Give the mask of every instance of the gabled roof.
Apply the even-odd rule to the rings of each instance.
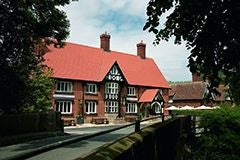
[[[152,102],[159,91],[158,89],[149,89],[145,90],[141,97],[140,96],[139,102]]]
[[[201,82],[191,82],[187,83],[183,83],[175,84],[171,86],[172,90],[171,90],[170,94],[173,95],[173,100],[202,100],[206,91],[207,87],[207,83]]]
[[[58,49],[60,48],[49,47],[49,52],[44,55],[46,65],[53,69],[53,77],[57,78],[88,81],[101,82],[109,71],[112,66],[115,62],[118,64],[128,83],[128,84],[133,85],[145,86],[166,88],[170,88],[168,83],[155,63],[151,58],[142,59],[139,57],[134,55],[112,51],[106,52],[101,49],[77,44],[70,43],[66,43],[66,47]]]
[[[173,96],[173,100],[203,100],[208,92],[208,83],[199,81],[199,82],[180,83],[178,84],[171,85],[170,97],[171,96]],[[213,93],[211,95],[214,101],[222,101],[231,100],[229,96],[228,90],[226,86],[220,84],[216,89],[220,94],[221,95]]]
[[[118,71],[118,74],[121,78],[122,76],[122,81],[126,81],[126,79],[121,70],[117,62],[116,62],[112,65],[114,66],[111,66],[109,71],[108,72],[106,76],[105,74],[105,79],[109,79],[106,77],[110,74],[111,76],[111,73],[110,73],[113,68],[116,67]]]

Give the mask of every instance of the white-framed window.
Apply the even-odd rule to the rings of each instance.
[[[97,113],[97,102],[95,101],[86,101],[85,105],[86,109],[85,112],[86,110],[86,114],[93,114]]]
[[[106,82],[105,85],[105,93],[108,94],[118,94],[118,88],[119,84],[115,82]]]
[[[95,94],[97,93],[97,85],[96,84],[88,83],[86,85],[86,93]]]
[[[62,100],[60,101],[56,101],[56,111],[61,112],[63,114],[71,114],[72,112],[72,101],[66,101],[68,100],[64,101]]]
[[[59,92],[64,92],[62,93],[67,92],[72,92],[73,90],[72,91],[73,87],[73,83],[72,82],[64,81],[57,81],[56,86],[56,91]]]
[[[159,106],[155,106],[155,113],[161,113],[161,107],[158,105]]]
[[[153,110],[154,108],[155,113],[161,113],[162,111],[161,110],[163,103],[164,102],[158,103],[160,102],[154,102],[152,105]]]
[[[126,110],[127,113],[137,113],[137,103],[127,103]]]
[[[105,112],[108,113],[118,113],[118,107],[119,109],[118,101],[106,101],[105,104]]]
[[[127,91],[127,95],[131,96],[135,96],[136,95],[136,91],[135,87],[128,87]]]

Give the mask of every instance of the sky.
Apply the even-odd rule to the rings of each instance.
[[[70,22],[70,35],[66,41],[94,47],[100,47],[100,35],[106,32],[111,35],[110,44],[110,50],[122,52],[136,55],[137,48],[136,44],[142,41],[146,44],[146,56],[153,59],[165,77],[169,81],[187,81],[191,80],[191,74],[188,67],[186,67],[188,62],[187,57],[191,54],[184,45],[174,45],[173,40],[165,41],[161,41],[159,45],[155,46],[153,44],[155,38],[154,34],[142,30],[147,18],[146,11],[148,0],[79,0],[70,3],[70,4],[61,8],[65,11]]]

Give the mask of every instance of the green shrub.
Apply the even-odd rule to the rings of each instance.
[[[187,149],[187,153],[185,159],[198,160],[239,160],[240,158],[240,118],[240,107],[221,106],[221,108],[216,110],[196,112],[192,111],[184,114],[200,116],[200,127],[204,127],[204,132],[199,136],[191,139]]]

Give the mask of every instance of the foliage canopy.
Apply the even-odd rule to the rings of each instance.
[[[212,110],[206,111],[208,110],[198,111],[199,112],[193,111],[183,112],[179,112],[176,114],[185,114],[200,117],[200,123],[197,125],[201,128],[204,128],[200,135],[195,137],[189,141],[188,145],[185,160],[196,160],[202,159],[215,160],[236,160],[240,158],[240,152],[239,154],[240,146],[240,134],[239,136],[240,128],[240,111],[239,107],[230,107],[226,105],[222,105],[220,109]]]
[[[1,74],[0,83],[0,109],[9,112],[14,110],[17,111],[21,110],[24,105],[29,104],[30,101],[35,89],[32,84],[33,77],[34,72],[39,69],[39,65],[43,60],[43,56],[46,50],[42,50],[36,49],[36,46],[40,44],[44,46],[49,45],[52,43],[57,47],[63,46],[63,41],[69,33],[68,29],[69,23],[64,12],[59,9],[59,7],[69,3],[71,0],[56,0],[52,1],[46,0],[0,0],[0,20],[1,24],[0,29],[0,76]]]
[[[235,101],[235,102],[239,103],[240,96],[235,93],[239,93],[239,82],[240,58],[239,60],[240,42],[240,1],[236,0],[206,0],[202,1],[196,0],[150,0],[147,9],[147,20],[143,29],[153,33],[156,35],[155,44],[159,44],[160,40],[169,40],[170,37],[175,37],[175,43],[179,45],[182,41],[186,41],[186,47],[191,50],[191,54],[188,58],[190,71],[194,73],[198,72],[202,74],[205,79],[207,75],[212,88],[218,86],[220,82],[224,82],[230,85],[230,89],[235,87],[235,90],[230,90]],[[160,18],[167,10],[172,12],[168,15],[164,25],[160,24],[162,22]]]

